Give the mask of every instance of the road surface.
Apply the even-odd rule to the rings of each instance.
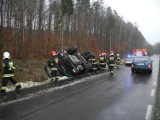
[[[31,94],[24,98],[18,100],[10,101],[6,103],[0,103],[0,120],[151,120],[153,116],[153,112],[155,101],[156,90],[158,77],[159,67],[159,59],[156,55],[151,58],[154,60],[153,65],[153,71],[151,75],[143,73],[132,74],[130,68],[131,67],[121,66],[119,70],[116,70],[114,76],[110,76],[108,72],[92,76],[92,77],[83,78],[80,80],[71,82],[68,84],[62,86],[51,88]]]

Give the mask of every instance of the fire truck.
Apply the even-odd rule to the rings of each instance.
[[[133,55],[139,57],[143,56],[147,56],[147,49],[136,49],[134,50],[133,51]]]

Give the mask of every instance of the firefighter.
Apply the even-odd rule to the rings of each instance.
[[[117,53],[116,60],[117,69],[119,69],[119,65],[121,61],[120,55],[118,54]]]
[[[107,56],[106,52],[102,52],[99,56],[99,61],[100,67],[106,68],[104,67],[106,67],[107,57],[105,56]]]
[[[98,61],[96,60],[94,55],[92,55],[90,59],[87,61],[89,62],[93,65],[92,66],[94,72],[100,69],[99,66]]]
[[[107,63],[108,61],[109,70],[111,74],[112,76],[113,74],[114,69],[116,58],[115,60],[114,52],[112,51],[110,51],[110,55],[109,55],[108,59]]]
[[[10,53],[8,52],[4,52],[3,56],[3,60],[4,60],[2,64],[3,74],[2,84],[1,89],[1,93],[2,95],[6,95],[6,88],[8,87],[6,87],[9,81],[15,85],[15,90],[18,91],[19,91],[19,90],[21,87],[20,83],[17,82],[14,78],[14,70],[16,69],[13,63],[13,61],[11,61],[10,57]]]
[[[52,51],[51,54],[51,56],[48,62],[48,65],[51,71],[51,80],[55,80],[55,84],[57,84],[58,80],[58,69],[57,68],[59,60],[56,52],[54,51]]]

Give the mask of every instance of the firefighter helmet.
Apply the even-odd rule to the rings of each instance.
[[[10,59],[10,53],[8,52],[4,52],[3,55],[3,59],[7,59],[6,58]]]
[[[54,52],[53,50],[51,53],[52,56],[55,56],[56,54],[55,50]]]
[[[114,52],[112,51],[110,51],[110,55],[114,55]]]
[[[99,56],[106,56],[108,54],[105,52],[101,52],[103,53],[99,54]]]
[[[106,52],[102,52],[101,55],[105,55],[103,56],[107,55]]]

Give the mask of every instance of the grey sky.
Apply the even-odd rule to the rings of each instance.
[[[160,42],[160,0],[104,0],[104,2],[107,6],[111,6],[112,9],[117,11],[118,14],[123,17],[125,21],[129,21],[133,23],[137,23],[138,25],[139,30],[140,30],[146,39],[150,44],[155,44],[156,42]]]

